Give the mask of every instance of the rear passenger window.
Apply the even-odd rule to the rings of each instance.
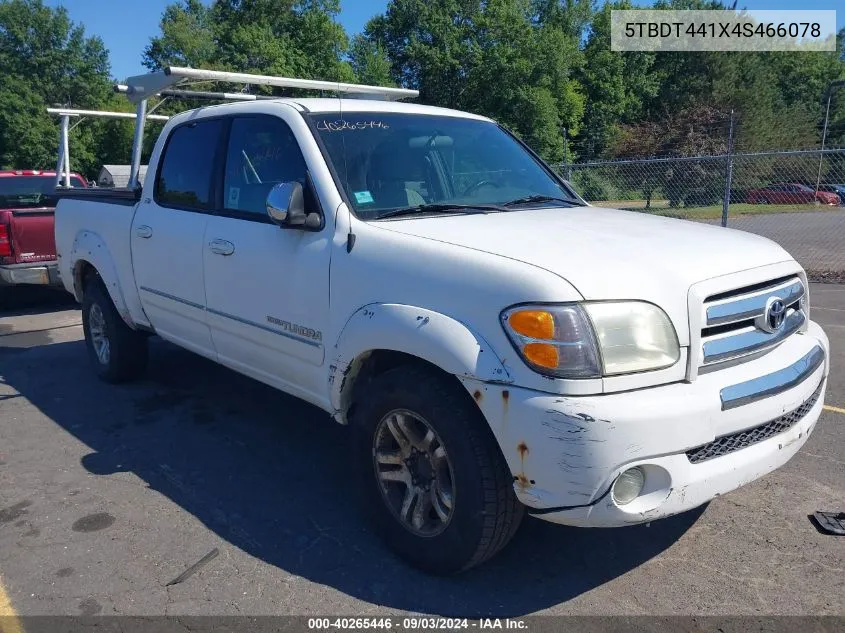
[[[163,205],[205,210],[213,208],[213,175],[215,155],[217,150],[223,125],[223,120],[208,120],[181,126],[172,132],[166,145],[160,165],[155,192],[156,202]]]
[[[266,216],[266,198],[274,184],[297,181],[306,187],[306,164],[294,135],[286,123],[280,119],[270,116],[233,118],[229,139],[223,194],[223,201],[225,209]]]

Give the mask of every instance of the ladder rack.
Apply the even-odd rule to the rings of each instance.
[[[69,122],[70,117],[91,117],[125,119],[137,119],[137,113],[107,111],[85,110],[62,108],[47,108],[48,113],[60,117],[60,134],[55,184],[56,187],[62,186],[70,189]],[[148,115],[145,117],[151,120],[166,121],[169,117],[161,115]]]
[[[355,96],[379,97],[389,100],[417,97],[420,93],[416,90],[339,82],[302,79],[190,68],[170,66],[161,71],[135,76],[128,78],[125,91],[118,87],[119,92],[125,92],[131,102],[137,104],[165,89],[175,86],[187,80],[235,83],[251,85],[259,85],[331,92]]]
[[[147,100],[155,96],[186,98],[198,98],[235,101],[255,100],[271,98],[264,95],[254,95],[238,93],[180,90],[175,88],[187,81],[202,82],[221,82],[233,84],[258,85],[336,93],[358,98],[363,97],[387,100],[397,100],[417,97],[420,91],[408,89],[329,81],[313,80],[169,66],[160,71],[129,77],[124,84],[114,85],[115,91],[125,94],[131,103],[136,104],[136,125],[133,143],[129,182],[128,186],[133,189],[138,186],[138,180],[145,123],[154,116],[147,115]],[[69,176],[64,180],[69,184]]]

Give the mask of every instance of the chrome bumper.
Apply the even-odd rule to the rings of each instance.
[[[817,346],[797,361],[787,367],[772,373],[724,388],[720,390],[721,407],[723,411],[745,405],[786,391],[799,384],[809,377],[825,361],[825,353],[821,346]]]
[[[46,265],[42,264],[20,264],[5,266],[0,266],[0,285],[57,285],[61,283],[57,263],[51,263]]]

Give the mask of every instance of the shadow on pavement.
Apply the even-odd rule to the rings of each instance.
[[[73,296],[62,288],[39,286],[20,286],[18,287],[0,287],[0,318],[39,314],[71,309],[78,306]]]
[[[366,513],[352,482],[346,430],[317,409],[157,339],[151,339],[151,366],[145,381],[125,386],[108,386],[97,381],[88,367],[83,341],[34,348],[3,364],[5,380],[49,417],[92,449],[81,461],[88,472],[103,476],[120,471],[131,471],[233,545],[285,571],[337,589],[356,598],[391,608],[453,616],[519,616],[567,601],[633,569],[673,544],[700,516],[702,509],[646,526],[612,530],[584,530],[558,526],[528,518],[511,546],[484,566],[453,578],[435,578],[416,572],[391,555],[368,529]]]

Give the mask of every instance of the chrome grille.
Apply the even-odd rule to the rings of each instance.
[[[701,362],[700,373],[738,362],[752,355],[758,355],[776,346],[788,337],[804,327],[806,320],[804,305],[806,290],[800,277],[794,275],[710,296],[704,301],[704,321],[701,333]],[[772,325],[770,308],[778,301],[782,302],[784,308],[782,322]]]
[[[732,434],[720,437],[709,443],[685,452],[691,463],[696,464],[728,454],[766,440],[791,428],[808,414],[820,397],[823,381],[808,400],[792,411],[777,418],[753,428]]]

